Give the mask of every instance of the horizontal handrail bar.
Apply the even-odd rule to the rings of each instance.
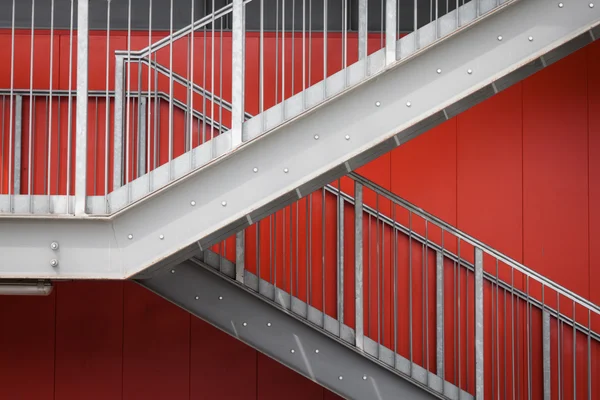
[[[350,172],[348,175],[357,182],[379,194],[404,207],[413,213],[449,232],[464,241],[478,248],[527,276],[552,289],[561,295],[568,298],[572,301],[600,315],[600,307],[571,291],[552,281],[522,264],[487,245],[418,207],[354,172]]]
[[[371,216],[378,218],[383,223],[389,226],[434,251],[442,253],[445,257],[471,271],[474,272],[475,268],[474,265],[463,258],[436,243],[426,239],[425,237],[416,232],[411,230],[397,221],[365,204],[363,204],[363,211]],[[570,326],[574,324],[576,329],[586,335],[589,331],[595,340],[600,342],[600,333],[590,330],[582,324],[569,317],[536,299],[528,295],[523,291],[514,287],[513,285],[484,270],[484,278],[488,281],[496,284],[505,291],[515,295],[522,300],[525,301],[539,309],[548,312],[553,316]],[[336,196],[340,195],[347,202],[352,205],[355,203],[355,198],[329,184],[325,188],[328,192]]]

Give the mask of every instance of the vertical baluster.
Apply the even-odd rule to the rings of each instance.
[[[361,350],[364,350],[364,323],[363,300],[363,213],[363,186],[359,183],[355,181],[355,219],[354,223],[355,237],[355,305],[356,347]]]
[[[245,258],[245,229],[236,234],[236,262],[235,275],[237,281],[243,284],[244,282]]]
[[[444,233],[442,229],[442,250],[437,252],[436,253],[436,326],[436,336],[437,344],[436,342],[437,375],[444,380],[444,302],[444,271],[443,238]]]
[[[413,320],[412,316],[413,312],[412,307],[412,234],[412,212],[409,211],[409,250],[408,254],[409,260],[409,288],[408,292],[409,314],[409,356],[410,362],[409,366],[410,368],[409,375],[412,376],[413,374]]]
[[[23,114],[23,95],[15,95],[15,129],[14,160],[14,172],[13,185],[14,183],[13,194],[21,194],[21,173],[22,161],[21,157],[22,151],[22,138],[23,132],[22,128]],[[12,118],[12,109],[11,111],[11,120]],[[12,206],[10,211],[13,211]],[[11,144],[8,145],[12,148]]]
[[[542,353],[543,373],[543,386],[544,400],[551,400],[551,342],[550,313],[545,309],[544,292],[544,286],[542,286],[542,345],[543,349]]]
[[[359,60],[365,60],[365,71],[368,71],[367,63],[366,60],[368,52],[368,44],[367,40],[368,36],[368,26],[367,22],[368,12],[368,0],[358,0],[358,56]]]
[[[34,165],[33,150],[34,142],[33,137],[34,133],[33,122],[33,111],[35,107],[35,98],[33,94],[34,66],[35,25],[34,23],[35,19],[35,0],[31,0],[31,27],[30,46],[29,91],[29,121],[28,128],[29,132],[28,137],[28,165],[27,188],[27,192],[29,208],[29,213],[33,212],[32,204],[33,186],[33,175]]]
[[[11,44],[10,79],[9,106],[9,129],[8,133],[9,137],[8,162],[8,183],[9,205],[9,212],[14,212],[14,195],[18,193],[20,186],[20,182],[16,179],[20,174],[20,163],[17,167],[17,162],[20,157],[20,146],[18,153],[16,145],[18,139],[20,142],[20,135],[17,135],[16,125],[19,120],[15,114],[15,127],[14,140],[15,146],[13,162],[13,113],[14,102],[17,102],[19,96],[17,96],[13,102],[14,85],[15,37],[15,0],[13,0],[12,3],[11,26]],[[14,178],[13,175],[13,164],[14,162]]]
[[[150,173],[151,169],[151,104],[152,95],[151,88],[152,77],[150,63],[148,65],[147,94],[147,109],[146,114],[147,118],[146,125],[147,130],[146,145],[146,164],[145,171]],[[148,22],[149,26],[148,31],[148,47],[151,47],[152,43],[152,12],[153,0],[149,0],[149,11]],[[152,175],[148,175],[148,192],[151,192],[152,188]],[[152,60],[151,52],[148,56],[148,61]],[[194,12],[192,12],[192,21],[194,17]],[[190,136],[192,131],[191,126],[190,127]],[[193,83],[193,78],[191,81],[191,86]]]
[[[577,341],[576,332],[576,305],[574,301],[572,301],[573,321],[573,338],[572,355],[573,361],[572,359],[573,373],[573,399],[577,399],[577,388],[576,359],[577,355],[576,348],[576,339]]]
[[[341,191],[341,182],[338,178],[337,209],[337,266],[338,270],[337,277],[337,299],[338,307],[337,312],[339,327],[339,332],[341,337],[343,322],[344,324],[344,200]]]
[[[484,353],[484,326],[483,292],[483,253],[481,249],[477,248],[475,250],[475,261],[474,265],[475,269],[474,274],[475,305],[474,309],[475,313],[475,372],[476,394],[476,399],[484,399]]]
[[[73,66],[73,48],[74,14],[74,1],[71,1],[70,14],[69,43],[69,68],[68,89],[67,132],[67,165],[66,188],[66,195],[70,197],[72,192],[71,187],[71,168],[72,146],[71,147],[72,139],[72,100]],[[71,213],[69,201],[67,207],[67,212]],[[116,115],[115,117],[115,123],[116,121]]]
[[[188,128],[188,137],[189,147],[185,150],[190,150],[190,163],[190,170],[195,167],[195,152],[191,150],[194,150],[193,133],[194,103],[194,78],[195,46],[195,12],[196,14],[195,5],[195,0],[191,0],[191,26],[192,26],[190,34],[189,46],[191,55],[190,58],[189,71],[189,92],[188,117],[189,119],[186,125]]]
[[[386,65],[390,65],[396,61],[396,0],[386,0],[385,21],[385,59]]]
[[[106,73],[105,78],[105,129],[104,136],[105,134],[104,149],[104,196],[105,214],[109,213],[108,195],[109,191],[109,149],[109,140],[110,130],[109,126],[110,116],[110,96],[109,92],[110,66],[111,55],[110,50],[110,19],[111,3],[110,0],[107,4],[107,12],[106,16],[107,20],[106,27],[106,60],[105,69]],[[148,75],[150,78],[150,71]],[[58,114],[60,117],[60,112]]]
[[[398,334],[398,324],[397,320],[398,312],[398,231],[396,223],[396,203],[392,202],[392,228],[393,236],[392,234],[393,242],[393,316],[394,320],[393,324],[394,344],[394,367],[399,369],[398,358],[398,348],[397,344]]]
[[[88,12],[89,0],[78,0],[78,25],[77,48],[77,103],[76,116],[77,126],[76,155],[76,168],[75,172],[76,176],[75,191],[75,215],[82,215],[86,213],[86,195],[87,161],[87,133],[88,91]]]
[[[173,179],[173,164],[172,160],[174,155],[173,153],[174,129],[174,111],[173,104],[174,92],[173,69],[174,68],[173,61],[173,45],[174,47],[173,38],[173,13],[174,7],[173,0],[171,0],[170,3],[169,36],[169,112],[168,145],[169,181]],[[214,94],[214,84],[211,88]],[[214,24],[213,26],[213,40],[214,38]],[[214,119],[212,112],[210,116]],[[214,42],[213,44],[213,52],[214,50]]]
[[[587,386],[588,400],[592,400],[592,383],[591,368],[592,370],[591,361],[591,311],[592,310],[588,309],[588,318],[587,341]]]
[[[47,156],[46,173],[46,185],[48,206],[49,214],[53,213],[51,201],[51,177],[52,153],[53,113],[52,109],[53,107],[52,100],[53,102],[53,86],[54,42],[54,0],[51,0],[50,27],[50,44],[49,77],[49,95],[48,126]]]
[[[322,244],[321,251],[322,258],[321,269],[322,275],[321,279],[322,293],[322,315],[323,319],[322,321],[323,325],[321,326],[325,327],[326,305],[326,196],[325,187],[320,190],[322,195],[321,200],[321,234]]]
[[[263,113],[264,111],[264,0],[260,0],[260,4],[259,41],[259,112],[261,120],[261,131],[265,131],[265,117]]]
[[[323,0],[323,99],[327,99],[327,69],[328,45],[327,41],[328,35],[327,29],[328,15],[328,0]]]

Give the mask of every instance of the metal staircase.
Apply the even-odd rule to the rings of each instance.
[[[598,372],[591,359],[600,347],[600,336],[595,330],[600,308],[354,173],[333,185],[329,185],[236,236],[235,258],[221,246],[201,252],[194,258],[174,267],[154,270],[138,280],[140,284],[342,396],[355,399],[422,398],[435,397],[453,399],[492,398],[574,398],[583,391],[567,361],[586,360],[576,374],[584,374],[586,399],[597,398],[598,392],[592,381]],[[314,237],[309,227],[325,223],[335,225],[336,244]],[[297,218],[302,209],[322,200],[335,205]],[[263,247],[266,236],[255,231],[269,227],[267,255],[247,253]],[[353,229],[346,223],[345,214],[352,216]],[[355,198],[340,190],[340,186],[353,191]],[[567,385],[573,385],[573,393],[564,392]],[[312,265],[322,258],[323,265]],[[308,256],[297,259],[305,251]]]
[[[116,52],[114,102],[107,92],[106,117],[114,106],[114,131],[106,133],[106,143],[114,142],[114,151],[105,153],[105,194],[91,197],[84,189],[88,184],[86,129],[78,125],[72,172],[74,189],[63,195],[49,192],[36,195],[30,188],[24,195],[10,189],[0,203],[6,203],[0,235],[0,249],[8,261],[0,266],[0,274],[7,278],[128,278],[151,266],[176,263],[247,226],[300,197],[358,167],[594,40],[598,37],[599,8],[584,0],[556,3],[541,0],[499,1],[470,1],[418,25],[416,16],[413,32],[404,35],[396,30],[394,5],[403,4],[389,1],[385,29],[381,37],[386,46],[367,56],[367,29],[359,23],[358,38],[359,60],[330,75],[324,65],[325,78],[290,97],[283,97],[267,110],[261,99],[260,114],[247,120],[243,100],[244,75],[239,69],[244,54],[243,25],[244,5],[238,0],[178,31],[155,42],[140,52],[132,51],[129,37],[126,54]],[[232,89],[231,112],[217,102],[215,94],[204,90],[205,112],[199,112],[193,85],[175,87],[177,70],[168,69],[168,90],[163,90],[159,78],[153,89],[169,93],[168,158],[154,168],[138,168],[136,173],[129,172],[139,160],[129,155],[135,145],[130,133],[132,98],[143,98],[145,80],[151,81],[150,66],[159,71],[151,61],[141,62],[136,77],[130,61],[137,57],[155,58],[155,64],[167,55],[172,67],[176,40],[197,29],[212,29],[211,42],[215,42],[219,19],[232,17]],[[174,104],[181,101],[177,93],[188,93],[187,113],[190,150],[174,158]],[[193,143],[191,123],[197,113],[207,120],[223,125],[230,119],[232,130],[212,132],[197,145]],[[77,92],[77,116],[83,120],[88,120],[87,77],[80,72],[82,90]],[[80,0],[79,24],[86,24],[87,1]],[[77,43],[85,52],[87,39]],[[110,159],[114,180],[109,182]],[[217,88],[213,72],[211,88]],[[149,98],[145,106],[158,103]],[[362,23],[368,17],[360,12]]]
[[[32,72],[28,89],[15,83],[15,8],[13,4],[10,90],[2,91],[2,117],[9,116],[9,157],[0,167],[0,279],[132,279],[346,398],[571,398],[584,391],[589,399],[596,398],[594,354],[600,350],[597,306],[359,176],[350,172],[600,37],[600,8],[589,1],[505,0],[436,1],[425,19],[416,1],[382,1],[380,45],[371,44],[368,13],[374,1],[356,0],[358,29],[349,35],[347,17],[338,31],[328,28],[328,2],[322,2],[322,66],[311,63],[313,1],[293,1],[288,13],[302,10],[302,29],[286,22],[285,0],[276,10],[275,55],[275,99],[267,99],[265,1],[236,0],[199,18],[191,5],[191,24],[175,31],[172,5],[169,32],[158,39],[152,35],[151,6],[147,47],[132,44],[131,27],[111,51],[111,2],[106,2],[106,85],[103,91],[89,88],[87,68],[92,71],[89,11],[89,0],[78,0],[77,64],[73,62],[73,2],[69,33],[68,89],[56,89],[51,66],[47,91],[34,86]],[[42,190],[35,187],[36,156],[32,132],[36,123],[48,125],[48,141],[41,147],[47,169]],[[194,50],[184,69],[176,63],[182,44],[193,50],[195,40],[203,40],[202,74],[194,79]],[[226,55],[231,66],[231,93],[223,89],[223,30],[231,28],[231,48]],[[328,65],[328,35],[341,43],[340,67]],[[292,56],[301,48],[299,59],[286,64],[285,38],[291,30]],[[258,71],[246,67],[245,52],[258,48]],[[258,97],[253,113],[244,92],[255,80]],[[52,128],[62,118],[69,121],[65,147],[60,127],[53,142]],[[255,39],[247,28],[252,12],[261,16]],[[31,72],[33,68],[34,10],[31,4]],[[583,362],[587,388],[576,387]],[[39,100],[45,100],[46,112],[38,121]],[[27,153],[27,177],[22,176],[22,154]],[[401,29],[408,12],[411,29]],[[341,1],[343,15],[348,15],[347,1]],[[126,23],[132,22],[130,1]],[[349,44],[357,46],[354,60]],[[572,356],[572,369],[564,362]]]

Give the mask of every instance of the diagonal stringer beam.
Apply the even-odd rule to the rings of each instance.
[[[589,1],[572,0],[559,7],[556,2],[545,0],[521,0],[488,16],[480,22],[442,40],[430,48],[392,66],[387,70],[256,139],[114,215],[104,218],[58,219],[54,217],[8,217],[0,221],[0,278],[126,278],[152,266],[174,265],[286,205],[400,145],[591,42],[600,36],[600,7],[589,7]],[[59,243],[59,250],[50,249],[53,242]]]
[[[136,281],[141,285],[206,321],[216,327],[258,350],[308,378],[346,398],[359,399],[433,399],[441,397],[426,386],[406,379],[381,366],[332,336],[319,332],[292,314],[276,308],[260,299],[257,294],[235,281],[228,281],[196,262],[190,260],[172,268],[163,268],[149,279]]]

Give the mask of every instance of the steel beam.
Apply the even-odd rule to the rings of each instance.
[[[60,269],[52,271],[51,277],[72,278],[129,277],[157,263],[167,263],[184,253],[193,253],[200,246],[204,248],[245,228],[249,224],[298,199],[297,193],[306,194],[366,163],[542,68],[541,55],[548,65],[591,42],[593,35],[588,31],[600,22],[600,7],[589,8],[587,1],[573,0],[563,9],[545,0],[520,1],[488,17],[484,21],[447,37],[428,50],[393,66],[386,72],[364,82],[342,96],[338,96],[296,119],[183,178],[107,219],[105,225],[86,219],[86,239],[76,230],[83,225],[75,220],[31,218],[19,228],[20,217],[6,218],[0,226],[0,254],[9,257],[0,266],[0,277],[44,278],[48,276],[47,260],[42,251],[53,239],[62,240]],[[85,262],[77,255],[86,247],[99,257],[86,257]],[[15,242],[12,228],[19,229],[21,239]]]
[[[137,281],[143,286],[199,317],[216,327],[285,365],[313,381],[346,398],[359,399],[432,399],[437,398],[429,389],[411,382],[383,367],[331,336],[320,332],[289,313],[277,308],[261,299],[257,294],[232,280],[227,281],[213,272],[188,260],[176,267],[160,270],[151,279]]]

